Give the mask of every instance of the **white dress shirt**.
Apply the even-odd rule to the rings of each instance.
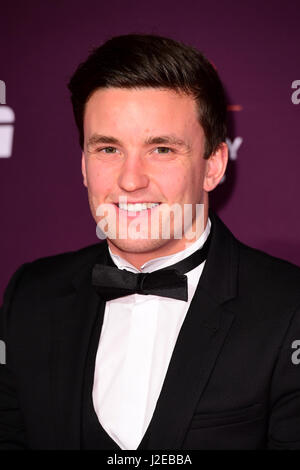
[[[141,441],[152,418],[163,384],[177,338],[199,281],[205,261],[186,274],[188,278],[188,302],[180,300],[152,295],[134,294],[106,302],[103,323],[96,358],[93,389],[93,402],[95,411],[102,426],[114,441],[124,450],[135,450]],[[126,269],[132,272],[151,272],[171,265],[185,258],[203,246],[210,232],[211,223],[209,218],[206,227],[199,239],[184,250],[174,254],[150,260],[141,267],[140,271],[128,262],[109,250],[113,260],[119,269]]]

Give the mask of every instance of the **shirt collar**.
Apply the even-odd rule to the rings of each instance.
[[[109,246],[108,248],[110,255],[113,261],[119,269],[126,269],[132,272],[152,272],[159,269],[169,266],[178,262],[190,255],[203,246],[205,242],[209,235],[211,228],[211,222],[209,217],[205,229],[199,238],[193,243],[185,249],[173,254],[165,256],[152,259],[143,264],[139,270],[134,266],[126,260],[118,255],[112,253]]]

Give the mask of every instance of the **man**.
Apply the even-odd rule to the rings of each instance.
[[[114,38],[95,50],[76,71],[69,84],[82,153],[82,173],[99,236],[106,235],[106,240],[81,250],[39,260],[22,266],[13,277],[6,291],[2,314],[2,336],[7,346],[7,364],[1,367],[0,443],[2,448],[68,449],[300,449],[300,370],[295,359],[295,346],[300,338],[300,269],[289,263],[272,257],[239,242],[209,208],[208,195],[219,183],[225,171],[228,157],[226,143],[226,103],[221,82],[214,68],[197,50],[170,39],[149,35],[129,35]]]

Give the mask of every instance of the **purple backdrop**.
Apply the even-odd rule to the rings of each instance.
[[[225,181],[215,192],[212,203],[225,222],[237,237],[250,245],[300,264],[300,221],[298,216],[300,156],[299,151],[300,95],[291,85],[300,86],[299,46],[300,42],[300,1],[189,1],[180,2],[157,0],[146,2],[134,0],[87,1],[5,1],[0,7],[1,24],[0,37],[1,58],[0,67],[0,79],[6,83],[6,103],[15,113],[13,148],[11,158],[0,157],[1,219],[1,255],[0,296],[12,273],[22,263],[40,257],[78,248],[96,242],[95,225],[89,212],[86,191],[82,184],[80,161],[81,155],[66,84],[78,63],[86,58],[88,52],[113,35],[132,33],[156,33],[172,37],[197,47],[215,64],[226,87],[231,107],[229,139],[238,146],[238,136],[243,139],[235,158],[233,152]]]

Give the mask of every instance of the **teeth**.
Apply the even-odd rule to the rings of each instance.
[[[129,211],[130,212],[136,212],[144,210],[150,209],[159,205],[159,203],[138,203],[134,204],[130,203],[128,204],[124,203],[120,203],[119,206],[120,209]]]

